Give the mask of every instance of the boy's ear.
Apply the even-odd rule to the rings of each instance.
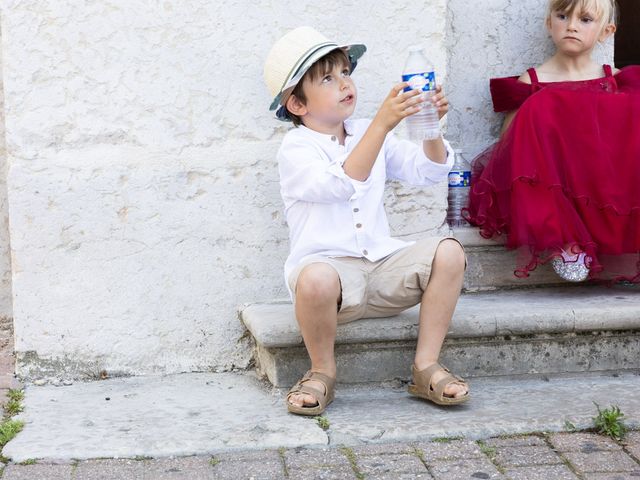
[[[292,93],[287,100],[285,104],[286,109],[291,113],[300,117],[304,116],[307,112],[306,106],[300,101],[301,100]]]

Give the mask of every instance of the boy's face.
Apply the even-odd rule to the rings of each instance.
[[[357,93],[355,85],[350,75],[350,70],[349,66],[337,64],[329,71],[314,78],[308,76],[304,78],[302,86],[306,99],[305,105],[300,105],[300,113],[294,112],[302,118],[304,125],[318,131],[322,131],[340,124],[354,113],[357,97]]]

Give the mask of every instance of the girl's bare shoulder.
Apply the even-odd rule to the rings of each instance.
[[[527,70],[518,78],[519,81],[523,83],[530,84],[532,83],[531,78]]]

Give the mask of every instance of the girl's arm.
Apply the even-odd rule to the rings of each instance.
[[[511,111],[506,113],[504,119],[500,134],[502,137],[508,128],[514,117],[517,112],[517,110],[513,110]]]
[[[504,119],[500,134],[502,136],[506,131],[511,123],[518,109],[507,112]],[[518,79],[520,81],[527,84],[531,84],[531,80],[530,76],[528,72],[524,72]]]

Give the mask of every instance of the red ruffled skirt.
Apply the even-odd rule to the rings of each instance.
[[[590,279],[640,281],[640,93],[572,90],[560,88],[546,88],[532,96],[522,105],[502,140],[474,160],[469,206],[462,213],[471,224],[478,226],[484,238],[504,234],[506,247],[519,250],[515,276],[525,277],[540,264],[558,255],[562,248],[585,252],[592,258]]]

